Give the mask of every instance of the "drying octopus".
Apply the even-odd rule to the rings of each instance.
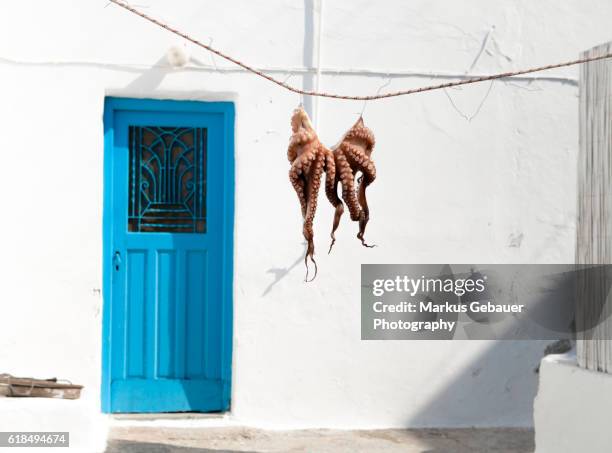
[[[361,116],[331,151],[320,142],[305,110],[301,106],[294,110],[291,120],[292,134],[290,138],[287,154],[291,167],[289,173],[289,178],[300,202],[303,224],[303,235],[307,242],[307,249],[304,259],[306,267],[306,281],[308,281],[308,258],[315,265],[313,280],[317,273],[317,264],[314,258],[314,242],[313,223],[317,207],[317,199],[323,173],[325,173],[325,191],[328,199],[335,209],[329,253],[335,242],[335,233],[344,211],[343,201],[338,197],[338,185],[342,185],[342,198],[348,207],[351,220],[359,222],[359,232],[357,236],[365,247],[374,247],[365,243],[364,234],[369,218],[369,210],[366,197],[366,189],[375,179],[376,171],[371,155],[375,142],[374,134],[366,127]],[[355,180],[358,173],[362,173],[357,182],[357,188]]]
[[[304,260],[307,269],[306,280],[308,282],[308,257],[312,261],[315,267],[313,280],[317,273],[317,265],[314,259],[314,244],[313,223],[317,207],[317,199],[323,173],[325,172],[326,193],[331,193],[335,183],[335,162],[333,153],[320,142],[307,114],[301,106],[294,110],[291,120],[292,133],[288,147],[287,156],[291,166],[289,173],[289,178],[293,187],[297,194],[300,203],[303,222],[303,235],[307,242],[307,248]]]
[[[333,149],[336,175],[333,186],[326,186],[326,196],[335,208],[335,213],[331,235],[330,253],[335,241],[335,232],[338,227],[344,208],[342,202],[338,196],[337,191],[338,184],[342,184],[342,198],[348,207],[351,220],[359,222],[359,230],[357,237],[365,247],[375,247],[365,242],[364,235],[366,226],[369,220],[369,209],[366,197],[366,188],[376,179],[376,169],[374,163],[371,159],[371,155],[375,142],[375,138],[371,130],[365,126],[361,116]],[[357,181],[358,185],[355,189],[355,178],[358,172],[362,172]]]

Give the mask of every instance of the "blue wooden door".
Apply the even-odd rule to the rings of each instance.
[[[233,181],[233,105],[229,103],[211,103],[107,98],[105,108],[105,152],[104,275],[105,279],[103,409],[108,412],[222,411],[228,409],[230,397]]]

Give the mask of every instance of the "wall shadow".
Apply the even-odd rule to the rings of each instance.
[[[530,429],[512,428],[508,429],[500,428],[487,428],[483,429],[473,428],[462,428],[464,429],[441,430],[422,430],[424,435],[420,437],[421,445],[426,444],[426,448],[419,453],[491,453],[495,452],[502,453],[533,453],[535,449],[534,432]]]
[[[260,453],[255,451],[218,449],[178,446],[169,444],[142,442],[123,440],[110,440],[104,453]]]
[[[147,70],[142,73],[131,82],[123,89],[127,92],[131,92],[138,91],[150,93],[155,91],[169,72],[171,69],[167,57],[164,55]]]
[[[461,365],[453,364],[452,356],[453,349],[457,351],[472,340],[455,340],[448,352],[448,367],[432,372],[431,381],[441,381],[435,374],[444,374],[444,384],[433,392],[428,392],[430,398],[406,420],[406,426],[415,427],[445,426],[452,427],[518,427],[529,428],[533,426],[533,404],[538,391],[539,365],[543,357],[562,348],[571,348],[571,341],[565,338],[574,331],[571,321],[574,315],[568,307],[573,304],[575,289],[575,274],[570,272],[549,275],[549,281],[540,293],[536,293],[530,304],[530,318],[536,326],[558,333],[558,336],[531,336],[538,339],[510,340],[484,340],[484,348]],[[465,338],[470,338],[469,332],[470,324],[463,324]],[[515,326],[508,333],[499,332],[498,336],[502,338],[514,332]],[[516,451],[509,448],[490,451]],[[526,333],[529,326],[521,326]],[[530,288],[528,282],[524,288]]]
[[[465,366],[450,383],[440,390],[413,416],[406,420],[406,426],[419,427],[438,426],[442,423],[447,426],[464,427],[480,426],[499,427],[528,427],[532,425],[533,415],[533,402],[537,393],[538,383],[537,368],[547,346],[552,340],[505,340],[491,342],[491,346]],[[512,371],[508,372],[508,361],[514,361],[517,365]],[[517,398],[525,402],[517,405]]]

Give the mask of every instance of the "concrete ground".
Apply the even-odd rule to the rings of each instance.
[[[111,431],[107,453],[269,453],[496,453],[530,453],[534,451],[534,434],[532,430],[522,429],[436,429],[408,430],[392,429],[386,430],[350,431],[324,430],[269,431],[246,428],[233,427],[227,428],[169,428],[115,427]]]

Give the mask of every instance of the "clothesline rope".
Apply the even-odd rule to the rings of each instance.
[[[612,58],[612,53],[596,56],[587,57],[579,59],[521,70],[476,77],[463,80],[385,93],[378,93],[374,95],[362,95],[354,96],[301,89],[273,77],[249,65],[206,44],[175,28],[132,7],[128,4],[119,0],[109,0],[109,1],[142,18],[224,59],[289,91],[305,96],[314,96],[337,99],[365,101],[395,97],[471,84],[486,81],[496,80],[558,68],[571,66],[605,59]]]

